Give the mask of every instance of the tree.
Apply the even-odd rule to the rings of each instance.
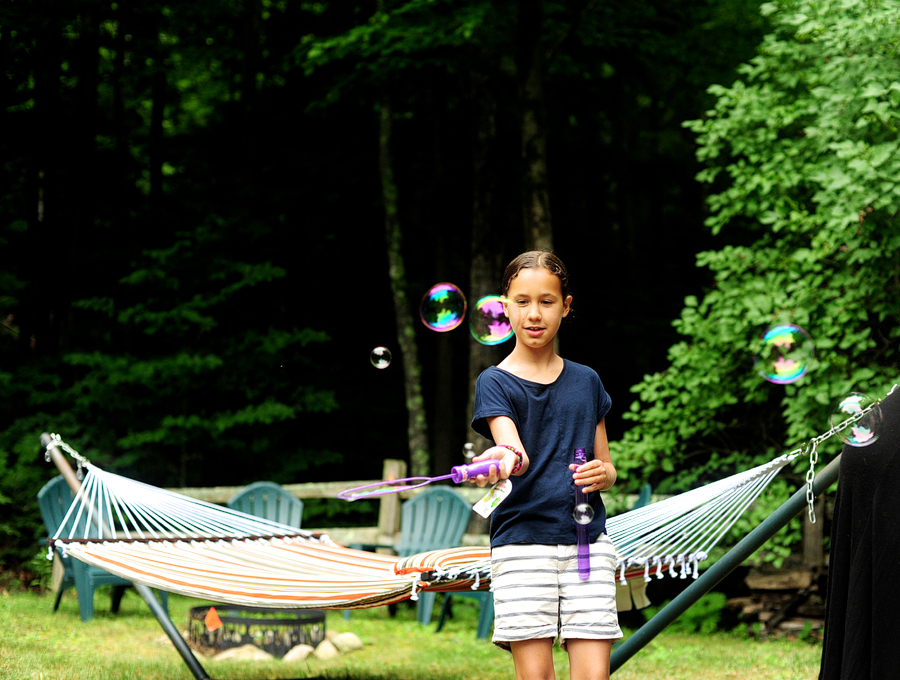
[[[653,479],[661,490],[679,489],[708,476],[719,476],[800,446],[827,428],[834,401],[853,390],[881,398],[898,378],[900,357],[900,62],[896,57],[900,31],[900,6],[864,1],[786,0],[762,6],[774,28],[731,86],[712,86],[717,102],[704,118],[684,124],[698,136],[698,157],[705,165],[697,180],[712,187],[706,224],[720,240],[729,235],[731,243],[698,255],[697,264],[713,272],[714,284],[701,299],[690,295],[675,326],[684,339],[670,348],[668,369],[647,376],[631,389],[638,397],[628,417],[636,424],[614,448],[618,468],[628,476]],[[763,381],[753,370],[754,347],[766,326],[787,322],[798,324],[811,334],[816,348],[814,368],[797,382],[780,386]]]

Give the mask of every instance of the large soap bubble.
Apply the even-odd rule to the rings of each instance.
[[[433,286],[423,297],[420,306],[420,318],[425,325],[432,330],[439,332],[446,332],[456,328],[464,321],[467,305],[465,297],[458,287],[450,283],[440,283]]]
[[[840,398],[831,415],[831,427],[836,430],[839,437],[846,443],[855,447],[863,447],[874,443],[880,435],[882,420],[882,411],[876,400],[863,393],[854,392]]]
[[[488,295],[480,299],[470,313],[469,318],[470,331],[474,339],[484,345],[497,345],[513,337],[512,327],[504,312],[505,297],[494,295]]]
[[[808,333],[800,327],[792,324],[783,324],[769,328],[760,340],[754,362],[757,372],[767,381],[777,384],[788,384],[800,379],[809,370],[814,352],[814,345]]]

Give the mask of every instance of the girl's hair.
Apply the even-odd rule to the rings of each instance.
[[[557,276],[560,280],[563,299],[564,301],[570,294],[569,276],[565,264],[555,255],[548,251],[536,250],[525,252],[518,256],[507,266],[502,279],[502,295],[507,296],[512,282],[522,269],[538,269],[542,268]]]

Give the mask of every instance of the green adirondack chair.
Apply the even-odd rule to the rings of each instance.
[[[57,611],[64,591],[72,586],[76,588],[82,622],[93,618],[94,608],[94,593],[98,587],[106,585],[113,586],[111,600],[111,613],[117,613],[126,587],[133,586],[132,582],[64,555],[57,551],[55,558],[62,564],[64,571],[59,579],[54,601],[53,612]],[[60,475],[54,478],[39,491],[37,496],[42,517],[49,536],[53,536],[62,524],[74,497],[64,478]],[[159,595],[163,608],[167,611],[167,593],[159,590]],[[86,519],[83,514],[79,521],[77,536],[81,536]],[[66,531],[70,530],[74,520],[74,516],[67,521]],[[95,528],[88,536],[98,536]]]
[[[429,488],[401,505],[401,515],[400,538],[394,549],[400,558],[431,550],[460,546],[470,518],[471,505],[461,494],[449,487],[438,486]],[[434,592],[420,592],[417,601],[417,620],[424,625],[430,624],[436,595]],[[348,547],[359,549],[374,549],[374,545],[352,544]],[[350,610],[344,610],[344,619],[350,618]],[[389,605],[392,609],[396,605]]]
[[[292,527],[301,528],[303,509],[303,502],[278,484],[271,482],[264,481],[250,484],[226,502],[228,507],[241,512],[281,523]]]
[[[432,550],[460,546],[471,515],[471,504],[460,494],[450,487],[432,487],[402,504],[401,509],[401,524],[400,539],[394,548],[399,557],[403,557]],[[428,625],[431,620],[435,599],[435,592],[420,592],[417,604],[417,620],[424,625]]]
[[[476,631],[476,639],[484,639],[489,636],[494,618],[494,605],[492,592],[486,591],[460,591],[447,593],[441,609],[439,620],[435,632],[440,632],[447,618],[452,617],[451,608],[453,599],[459,597],[473,599],[479,603],[479,614]]]

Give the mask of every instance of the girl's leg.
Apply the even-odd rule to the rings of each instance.
[[[573,639],[567,639],[566,648],[568,652],[570,665],[570,680],[610,680],[610,657],[613,640]]]
[[[510,645],[515,667],[516,680],[555,680],[555,674],[552,655],[552,649],[554,638],[539,638],[520,641],[512,641]]]

